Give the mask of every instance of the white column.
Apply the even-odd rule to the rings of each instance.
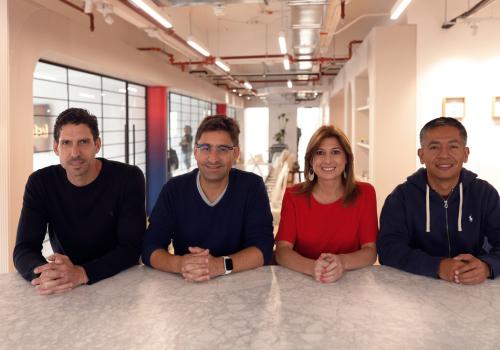
[[[9,174],[10,168],[10,135],[9,104],[10,100],[9,93],[9,77],[10,73],[9,66],[9,29],[8,4],[9,0],[0,0],[0,272],[8,272],[10,259],[9,242],[9,236],[10,220],[9,215],[10,201],[10,178]]]

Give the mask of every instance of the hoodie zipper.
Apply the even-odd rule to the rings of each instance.
[[[444,200],[445,215],[446,225],[446,231],[448,242],[449,259],[450,257],[451,259],[451,244],[449,231],[448,220],[448,200]]]

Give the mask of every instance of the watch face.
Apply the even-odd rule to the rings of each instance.
[[[233,263],[231,258],[226,258],[224,259],[225,269],[227,271],[232,271],[233,269]]]

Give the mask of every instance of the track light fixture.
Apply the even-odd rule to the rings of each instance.
[[[196,41],[196,40],[193,36],[189,36],[187,40],[187,43],[194,49],[201,54],[206,57],[208,57],[210,56],[210,52],[204,47]]]

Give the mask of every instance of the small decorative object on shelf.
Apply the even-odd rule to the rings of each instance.
[[[498,96],[493,98],[492,116],[494,118],[500,118],[500,97]]]
[[[279,125],[279,130],[273,137],[279,145],[284,143],[284,141],[286,133],[286,126],[289,120],[286,116],[286,113],[282,113],[277,117]]]
[[[442,105],[442,117],[449,117],[459,119],[465,118],[465,97],[444,97]]]
[[[357,146],[362,148],[368,150],[370,149],[370,145],[366,143],[361,142],[357,142]]]

